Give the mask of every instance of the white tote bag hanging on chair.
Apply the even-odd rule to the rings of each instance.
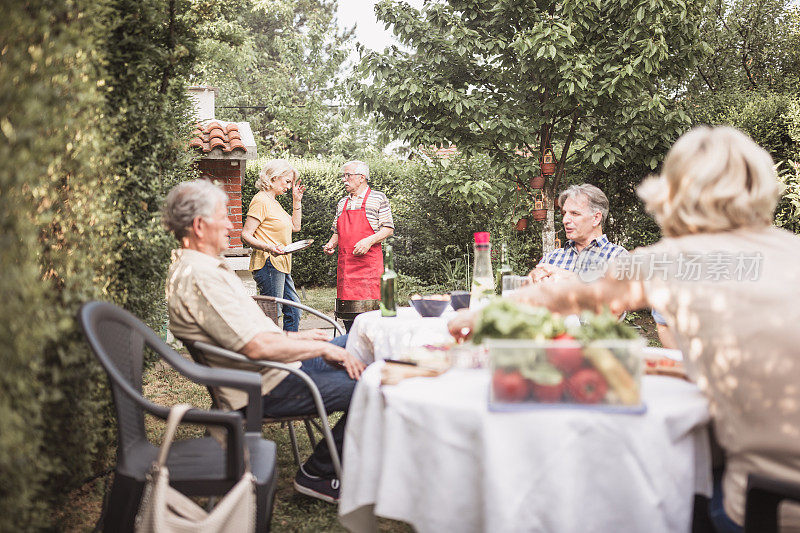
[[[146,484],[135,523],[135,532],[140,533],[194,533],[200,531],[204,533],[221,533],[225,532],[252,533],[255,529],[256,497],[256,481],[248,466],[243,476],[218,503],[211,512],[207,512],[190,499],[169,485],[169,474],[166,464],[168,453],[181,419],[192,406],[184,404],[173,406],[170,412],[164,438],[157,461],[153,463]]]

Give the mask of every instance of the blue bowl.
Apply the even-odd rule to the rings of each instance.
[[[450,294],[450,302],[454,310],[458,310],[464,308],[468,308],[470,303],[470,291],[452,291]]]
[[[421,316],[426,317],[439,317],[443,312],[450,302],[446,300],[437,300],[427,299],[423,298],[419,299],[410,300],[410,303]]]

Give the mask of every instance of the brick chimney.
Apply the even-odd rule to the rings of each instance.
[[[212,120],[215,118],[215,98],[219,91],[217,87],[201,86],[188,86],[187,92],[193,103],[195,119],[199,121]]]
[[[257,156],[255,141],[249,123],[245,122],[231,122],[215,120],[214,115],[215,97],[218,92],[218,88],[201,86],[190,86],[187,93],[194,102],[197,123],[189,144],[190,148],[200,152],[200,158],[197,162],[197,167],[202,177],[218,182],[228,194],[228,215],[235,229],[230,234],[229,248],[232,254],[243,246],[241,239],[241,231],[243,226],[242,213],[242,183],[245,177],[247,160],[255,160]]]

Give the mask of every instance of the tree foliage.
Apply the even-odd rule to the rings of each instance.
[[[793,2],[786,0],[716,0],[709,4],[701,31],[714,52],[704,58],[683,82],[688,88],[682,104],[694,124],[727,124],[743,130],[770,153],[778,165],[787,189],[776,213],[776,224],[796,232],[800,230],[800,213],[797,209],[797,177],[794,163],[800,156],[800,95],[797,88],[800,81],[800,12]]]
[[[229,120],[246,120],[250,122],[260,149],[295,154],[329,153],[329,142],[343,133],[340,125],[342,114],[328,106],[338,95],[335,81],[347,56],[353,30],[340,30],[335,22],[337,0],[237,0],[229,2],[208,2],[204,0],[193,0],[195,10],[198,14],[199,57],[191,76],[192,82],[219,86],[220,90],[218,118]]]
[[[427,4],[420,10],[386,0],[375,7],[379,19],[389,25],[409,51],[393,48],[382,53],[364,53],[351,90],[364,111],[378,114],[381,125],[416,146],[453,143],[468,156],[484,154],[491,158],[493,176],[526,187],[530,178],[539,173],[538,156],[550,142],[554,145],[559,170],[547,186],[547,197],[551,200],[563,176],[582,161],[604,168],[645,157],[651,169],[657,166],[661,148],[671,143],[688,124],[687,115],[671,104],[673,94],[665,80],[681,76],[694,65],[703,48],[699,36],[702,8],[696,3],[679,0],[606,1],[586,0],[574,2],[502,0],[490,3],[473,0],[455,0]]]
[[[796,92],[800,76],[800,35],[798,31],[798,13],[791,0],[713,0],[707,4],[706,16],[701,27],[704,38],[712,51],[697,66],[690,81],[689,93],[725,93],[729,91],[751,90],[766,91],[781,93]]]

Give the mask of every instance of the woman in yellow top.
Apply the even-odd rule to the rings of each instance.
[[[306,188],[302,185],[297,172],[285,159],[275,159],[267,162],[260,172],[255,186],[259,190],[250,203],[242,232],[242,240],[253,248],[249,267],[258,286],[259,294],[300,302],[291,275],[291,254],[286,254],[283,248],[292,242],[292,232],[298,232],[301,228],[301,199]],[[299,309],[289,306],[281,306],[284,318],[282,327],[286,331],[298,331],[300,316]],[[290,216],[275,198],[292,189],[293,208]]]

